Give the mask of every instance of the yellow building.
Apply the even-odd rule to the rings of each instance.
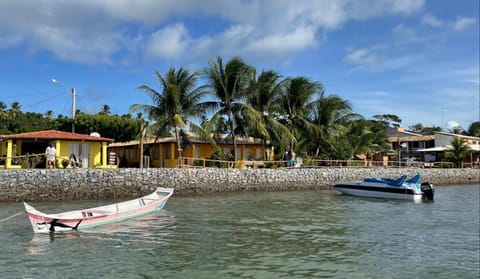
[[[97,134],[88,135],[51,130],[41,131],[7,135],[0,135],[0,168],[45,168],[45,153],[46,147],[51,143],[56,150],[56,168],[69,167],[81,167],[85,168],[100,167],[115,167],[115,164],[109,165],[110,162],[107,156],[107,146],[113,139],[101,137]]]
[[[146,167],[177,167],[179,154],[175,137],[168,137],[164,138],[151,138],[144,140],[141,147],[140,140],[121,143],[114,143],[108,146],[108,151],[116,154],[120,161],[120,166],[131,167],[138,167],[140,164],[140,157],[144,158],[143,165]],[[261,139],[257,139],[250,137],[246,137],[236,136],[237,146],[236,154],[239,161],[244,161],[245,165],[251,164],[255,161],[261,161],[265,160],[265,148]],[[182,152],[182,157],[198,159],[206,159],[212,157],[213,147],[208,141],[190,133],[188,139],[190,143]],[[233,160],[233,146],[230,135],[219,135],[215,140],[223,153],[229,154]],[[143,148],[143,153],[146,157],[140,155]]]

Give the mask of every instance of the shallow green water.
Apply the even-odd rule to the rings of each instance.
[[[340,195],[332,191],[218,194],[182,197],[173,196],[163,210],[139,219],[103,227],[87,232],[51,235],[33,235],[25,214],[0,223],[0,278],[387,278],[478,278],[480,270],[480,230],[479,186],[437,187],[436,201],[421,203],[367,199]],[[47,212],[94,206],[107,201],[82,201],[55,203],[34,203],[38,208]],[[0,220],[23,210],[21,203],[0,203]]]

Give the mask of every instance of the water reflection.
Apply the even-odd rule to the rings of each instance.
[[[86,230],[78,231],[73,231],[57,233],[33,234],[31,239],[25,246],[26,253],[32,255],[37,255],[46,254],[54,241],[61,246],[68,245],[67,242],[77,240],[85,242],[103,242],[107,241],[124,245],[130,243],[141,242],[145,244],[156,242],[160,236],[164,235],[162,227],[166,227],[170,226],[174,220],[173,216],[163,212],[155,212],[141,217],[97,227]]]
[[[49,245],[55,241],[69,240],[74,239],[81,237],[79,232],[75,232],[57,233],[50,232],[48,233],[38,234],[33,234],[32,238],[25,247],[27,254],[34,255],[39,255],[44,254],[47,249],[48,249]]]
[[[479,187],[467,186],[438,187],[436,203],[421,203],[357,198],[339,195],[332,191],[318,191],[271,193],[239,193],[172,197],[163,210],[129,221],[107,225],[87,231],[48,235],[34,235],[26,218],[11,221],[5,226],[0,226],[0,238],[2,249],[0,256],[0,270],[3,278],[58,278],[68,274],[81,278],[225,278],[237,277],[260,278],[315,278],[319,277],[350,278],[472,278],[479,273]],[[85,207],[79,202],[74,207]],[[73,206],[59,204],[65,208]]]

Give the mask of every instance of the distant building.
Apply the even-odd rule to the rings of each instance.
[[[436,146],[435,145],[435,139],[434,135],[423,135],[406,131],[405,128],[399,127],[391,128],[391,127],[387,129],[387,133],[388,141],[392,144],[392,149],[395,154],[391,160],[398,161],[407,158],[413,160],[421,160],[422,153],[419,150]]]
[[[120,166],[131,167],[138,167],[140,164],[140,157],[144,160],[143,165],[146,167],[177,167],[178,163],[178,154],[176,138],[172,137],[156,138],[152,137],[143,141],[143,156],[140,156],[140,141],[137,140],[123,143],[114,143],[108,146],[108,152],[113,153],[120,159]],[[238,160],[242,160],[246,161],[253,160],[265,160],[265,149],[262,140],[249,137],[236,136],[237,147],[236,154]],[[209,141],[198,136],[190,132],[188,136],[189,145],[182,151],[182,157],[200,159],[206,159],[211,158],[213,151],[213,146]],[[233,143],[230,135],[223,134],[215,139],[222,152],[233,159]]]
[[[422,161],[428,162],[441,161],[445,159],[444,155],[445,151],[449,150],[452,148],[451,144],[452,140],[456,137],[464,139],[468,149],[471,150],[470,158],[464,158],[464,164],[471,164],[472,166],[476,165],[476,166],[480,165],[480,138],[476,137],[463,135],[444,132],[435,132],[434,138],[435,146],[418,150],[422,155]]]
[[[388,139],[391,144],[395,154],[391,159],[398,161],[406,160],[426,162],[434,162],[445,161],[445,151],[451,149],[451,142],[455,136],[464,139],[466,142],[467,146],[472,152],[469,158],[465,158],[464,164],[475,166],[480,164],[480,138],[444,132],[435,132],[434,135],[423,135],[410,132],[405,130],[404,128],[399,127],[397,128],[388,128],[387,133]]]

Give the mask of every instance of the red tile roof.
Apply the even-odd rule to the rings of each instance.
[[[91,141],[104,141],[113,142],[114,140],[109,138],[93,136],[90,135],[73,133],[54,130],[49,130],[45,131],[41,131],[22,133],[18,134],[6,135],[0,135],[0,138],[9,139],[37,139],[58,140],[68,140]]]

